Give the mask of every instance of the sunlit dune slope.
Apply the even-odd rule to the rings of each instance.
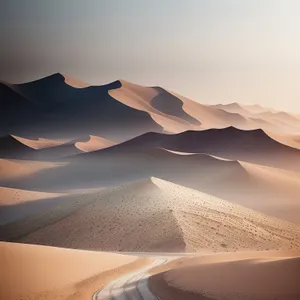
[[[241,161],[229,160],[206,154],[192,154],[186,155],[165,149],[153,148],[147,145],[147,139],[132,141],[126,145],[119,145],[98,151],[75,156],[66,163],[56,164],[54,168],[45,169],[41,172],[21,176],[17,179],[18,168],[14,167],[7,174],[11,177],[1,181],[6,184],[4,186],[26,189],[52,192],[103,187],[122,184],[126,182],[154,176],[195,189],[214,196],[290,221],[300,223],[299,215],[300,209],[298,198],[300,187],[300,172],[284,170]],[[24,172],[24,163],[17,163],[21,166],[20,173]],[[260,160],[265,159],[269,162],[268,152]]]

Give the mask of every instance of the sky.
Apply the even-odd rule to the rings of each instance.
[[[26,82],[58,72],[64,73],[92,84],[104,84],[118,79],[122,79],[146,86],[161,86],[205,104],[238,102],[244,104],[257,104],[281,110],[300,113],[300,1],[296,0],[130,0],[87,0],[83,1],[71,0],[2,0],[0,15],[0,79],[14,83]]]

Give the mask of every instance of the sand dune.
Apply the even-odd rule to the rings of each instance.
[[[31,82],[20,84],[14,84],[13,89],[17,91],[24,97],[31,100],[44,106],[51,105],[51,103],[58,103],[66,101],[70,99],[75,93],[76,89],[69,85],[65,81],[65,77],[58,73]]]
[[[55,223],[44,227],[20,239],[21,242],[87,249],[130,251],[153,251],[178,252],[185,251],[190,252],[197,251],[203,248],[208,248],[218,251],[244,249],[299,249],[300,226],[273,218],[197,191],[155,178],[151,178],[114,188],[108,189],[98,194],[98,199],[70,215],[63,218]]]
[[[176,133],[189,130],[195,130],[215,128],[221,128],[232,126],[245,130],[262,128],[276,132],[299,129],[300,119],[289,114],[267,111],[253,113],[254,108],[247,108],[236,103],[228,105],[210,106],[204,105],[159,87],[143,87],[124,81],[117,81],[101,86],[89,86],[66,75],[58,74],[52,75],[32,82],[15,85],[3,85],[4,100],[18,98],[14,106],[19,109],[9,108],[15,121],[13,125],[7,118],[3,125],[3,134],[13,134],[19,136],[30,133],[30,137],[37,139],[51,139],[72,138],[87,135],[92,135],[114,140],[119,142],[149,131]],[[25,118],[18,115],[21,111]],[[18,117],[22,124],[18,124]],[[121,131],[117,133],[116,127]]]
[[[161,299],[167,300],[180,299],[241,299],[262,300],[285,299],[294,300],[299,299],[300,295],[299,281],[298,277],[300,265],[300,251],[267,251],[265,252],[251,252],[239,253],[217,254],[191,258],[183,258],[177,261],[171,263],[168,271],[155,275],[150,278],[150,288],[153,293]]]
[[[96,136],[88,136],[91,138],[86,142],[76,142],[75,145],[77,148],[84,152],[89,152],[98,150],[110,147],[116,144],[115,143],[115,142]]]
[[[40,138],[34,139],[25,138],[12,135],[12,137],[20,142],[25,145],[33,149],[37,150],[41,149],[55,147],[64,144],[68,142],[68,140],[53,140]]]
[[[50,193],[31,191],[23,190],[19,189],[7,188],[1,187],[0,189],[1,191],[0,206],[4,206],[22,203],[24,202],[50,198],[56,197],[62,195],[61,193]]]
[[[54,74],[52,75],[32,82],[9,86],[1,85],[0,92],[3,91],[3,96],[5,107],[7,107],[3,112],[11,112],[12,116],[7,117],[3,123],[3,128],[4,134],[12,134],[18,136],[29,136],[32,138],[55,139],[53,140],[79,137],[89,135],[95,135],[110,139],[123,141],[148,131],[156,131],[160,132],[162,129],[150,116],[147,112],[137,110],[122,103],[111,97],[108,93],[110,89],[116,89],[121,86],[121,82],[117,81],[101,86],[92,86],[76,88],[68,84],[71,80],[60,74]],[[24,115],[25,121],[20,118],[19,113]],[[15,96],[15,105],[11,105]]]
[[[174,112],[171,114],[166,113],[163,108],[153,106],[152,102],[154,98],[161,99],[161,93],[167,98],[163,100],[169,100],[173,96],[166,91],[162,91],[157,88],[148,87],[144,87],[127,82],[122,79],[120,88],[110,90],[109,93],[113,98],[129,106],[142,111],[146,112],[150,114],[153,120],[163,127],[166,132],[180,132],[191,128],[191,124],[184,119],[179,116],[185,115],[185,113],[181,107],[183,102],[175,97],[171,99],[171,101],[167,101],[168,105]],[[174,101],[176,106],[179,101],[179,108],[178,106],[174,108]]]
[[[134,147],[134,140],[125,148],[121,145],[102,150],[76,156],[66,164],[34,174],[28,177],[6,179],[5,186],[26,189],[52,192],[103,187],[122,184],[126,182],[154,176],[195,189],[214,196],[290,221],[300,223],[299,215],[300,209],[298,198],[300,188],[299,183],[300,173],[262,166],[255,164],[229,160],[204,154],[192,154],[185,151],[185,155],[164,149],[150,148],[138,150],[139,146],[147,146],[147,142],[154,139],[138,139],[138,145]]]
[[[94,292],[109,281],[125,273],[139,268],[148,263],[148,259],[139,259],[133,256],[128,256],[102,252],[83,251],[40,246],[6,243],[1,242],[0,245],[0,261],[1,265],[0,286],[0,298],[8,300],[23,299],[29,300],[46,299],[66,300],[71,298],[75,300],[91,299]]]
[[[244,117],[248,120],[248,127],[238,127],[232,123],[230,124],[241,129],[256,129],[260,128],[264,130],[267,130],[274,134],[285,135],[289,133],[295,133],[299,132],[300,124],[300,119],[298,116],[288,113],[284,112],[280,112],[269,108],[265,108],[258,105],[241,105],[237,103],[231,103],[223,105],[225,104],[212,105],[212,107],[231,113],[236,113]]]
[[[231,113],[235,113],[239,114],[243,116],[247,116],[248,117],[253,115],[253,110],[251,111],[247,109],[239,104],[235,102],[227,104],[223,104],[211,105],[211,107],[215,107],[215,108],[223,110]]]
[[[241,128],[248,129],[252,126],[242,115],[225,111],[212,107],[204,105],[181,96],[171,91],[163,89],[159,87],[143,87],[121,80],[122,86],[117,89],[110,90],[109,94],[114,98],[124,103],[125,104],[141,110],[146,111],[151,114],[152,118],[168,132],[177,133],[181,131],[192,130],[198,130],[201,128],[221,128],[233,125]]]
[[[32,156],[34,156],[35,152],[35,150],[25,145],[21,142],[12,136],[8,135],[0,138],[0,157],[3,158],[20,158],[20,159]]]
[[[263,107],[257,104],[253,104],[251,105],[243,105],[243,107],[247,109],[249,111],[253,113],[259,114],[257,113],[263,113],[268,111],[273,112],[275,112],[275,110],[271,108]]]
[[[42,160],[57,159],[81,153],[80,149],[76,148],[74,144],[69,142],[65,143],[57,143],[55,146],[50,140],[44,140],[35,142],[32,140],[22,138],[14,136],[6,136],[0,138],[0,158],[21,159]],[[35,149],[36,146],[40,147],[40,149]],[[46,145],[50,147],[42,147]]]
[[[299,150],[282,144],[272,139],[262,130],[252,130],[246,131],[231,127],[198,131],[189,131],[178,134],[167,134],[149,133],[141,136],[98,153],[107,153],[111,151],[131,151],[153,147],[159,147],[175,151],[195,153],[205,153],[233,160],[240,160],[253,163],[287,169],[296,170],[300,171],[300,154]],[[84,157],[88,157],[90,154],[84,154]],[[91,154],[96,155],[96,153]]]
[[[30,191],[19,189],[8,188],[0,187],[0,225],[6,224],[23,218],[31,214],[36,213],[44,209],[48,209],[55,204],[61,200],[57,199],[64,194],[60,193],[48,193],[42,192]]]

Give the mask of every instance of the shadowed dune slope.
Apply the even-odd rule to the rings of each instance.
[[[25,125],[29,132],[32,130],[31,122],[36,119],[39,119],[39,117],[42,112],[41,108],[35,103],[23,97],[17,93],[7,85],[0,82],[0,108],[1,106],[0,115],[0,136],[4,136],[9,134],[13,131]]]
[[[42,210],[50,207],[64,199],[59,199],[59,197],[64,195],[61,193],[50,193],[31,191],[24,190],[20,189],[16,189],[0,187],[0,226],[23,218],[28,215],[38,212]]]
[[[201,104],[179,95],[171,91],[166,90],[160,87],[144,87],[121,80],[122,85],[119,89],[110,90],[109,94],[116,99],[124,103],[137,109],[149,112],[154,120],[162,126],[168,132],[178,133],[182,131],[212,128],[222,128],[232,125],[240,128],[247,129],[252,128],[256,126],[250,122],[240,114],[228,112],[217,108]]]
[[[182,155],[170,152],[165,149],[153,149],[127,152],[118,151],[98,153],[98,151],[89,153],[94,155],[88,157],[80,155],[76,156],[66,164],[63,164],[56,168],[43,170],[20,180],[16,179],[7,180],[7,186],[29,189],[44,190],[54,190],[78,188],[85,188],[103,186],[121,184],[125,182],[153,176],[161,177],[173,181],[177,181],[195,187],[213,190],[217,189],[213,187],[216,183],[220,189],[228,190],[233,189],[237,181],[240,183],[240,188],[244,188],[247,180],[251,186],[251,180],[245,170],[238,162],[222,160],[206,155],[199,154],[193,155]]]
[[[291,147],[282,144],[274,140],[270,137],[261,129],[245,131],[232,127],[220,129],[212,129],[200,131],[188,131],[178,134],[170,134],[148,133],[136,138],[102,151],[88,154],[84,154],[80,157],[91,157],[111,152],[134,151],[154,147],[158,147],[176,151],[191,153],[205,153],[233,160],[238,160],[286,169],[296,170],[300,171],[300,151]]]
[[[153,293],[161,299],[166,300],[171,300],[183,299],[192,300],[201,299],[205,300],[224,299],[279,300],[296,300],[300,298],[300,290],[298,277],[300,266],[300,251],[265,251],[263,252],[242,252],[223,254],[206,255],[201,257],[185,258],[180,259],[171,263],[168,271],[155,275],[150,278],[150,288]]]
[[[75,155],[83,152],[79,149],[72,143],[59,144],[59,145],[46,148],[36,149],[31,148],[32,143],[29,142],[30,147],[26,145],[22,140],[15,136],[6,136],[0,138],[0,158],[20,159],[43,160],[49,160],[62,158],[68,156]]]
[[[65,101],[69,101],[76,93],[76,88],[73,87],[67,84],[63,75],[58,73],[57,73],[41,79],[26,83],[20,84],[14,84],[13,86],[14,90],[18,91],[22,95],[27,98],[32,100],[37,103],[39,103],[45,106]]]
[[[4,182],[12,180],[18,180],[22,181],[24,179],[39,173],[48,169],[60,167],[64,166],[68,163],[66,163],[45,162],[41,161],[19,160],[5,159],[0,159],[0,181],[2,185]]]
[[[196,119],[195,119],[189,115],[182,109],[183,105],[183,102],[179,99],[165,90],[159,87],[155,87],[154,89],[156,90],[157,94],[156,96],[152,98],[150,103],[152,107],[153,107],[162,112],[168,115],[178,117],[193,125],[201,125],[201,123]]]
[[[152,178],[112,188],[99,193],[99,198],[92,203],[65,217],[51,225],[46,226],[22,238],[19,242],[60,246],[74,248],[108,250],[139,251],[197,251],[203,248],[210,248],[216,251],[220,251],[236,249],[300,249],[300,226],[273,218],[197,191],[156,178]]]

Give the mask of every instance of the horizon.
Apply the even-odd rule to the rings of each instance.
[[[92,85],[101,85],[122,78],[127,81],[144,86],[161,86],[203,104],[225,104],[237,102],[243,105],[257,104],[283,111],[300,113],[298,79],[300,75],[300,21],[298,17],[300,3],[294,0],[238,1],[234,0],[214,1],[207,0],[183,2],[179,0],[160,3],[156,1],[143,1],[132,0],[126,4],[117,0],[108,2],[88,0],[84,5],[73,1],[55,1],[45,3],[35,0],[20,2],[13,0],[5,4],[6,13],[0,21],[0,33],[3,46],[0,50],[0,79],[9,82],[17,83],[33,81],[57,72],[70,75]]]

